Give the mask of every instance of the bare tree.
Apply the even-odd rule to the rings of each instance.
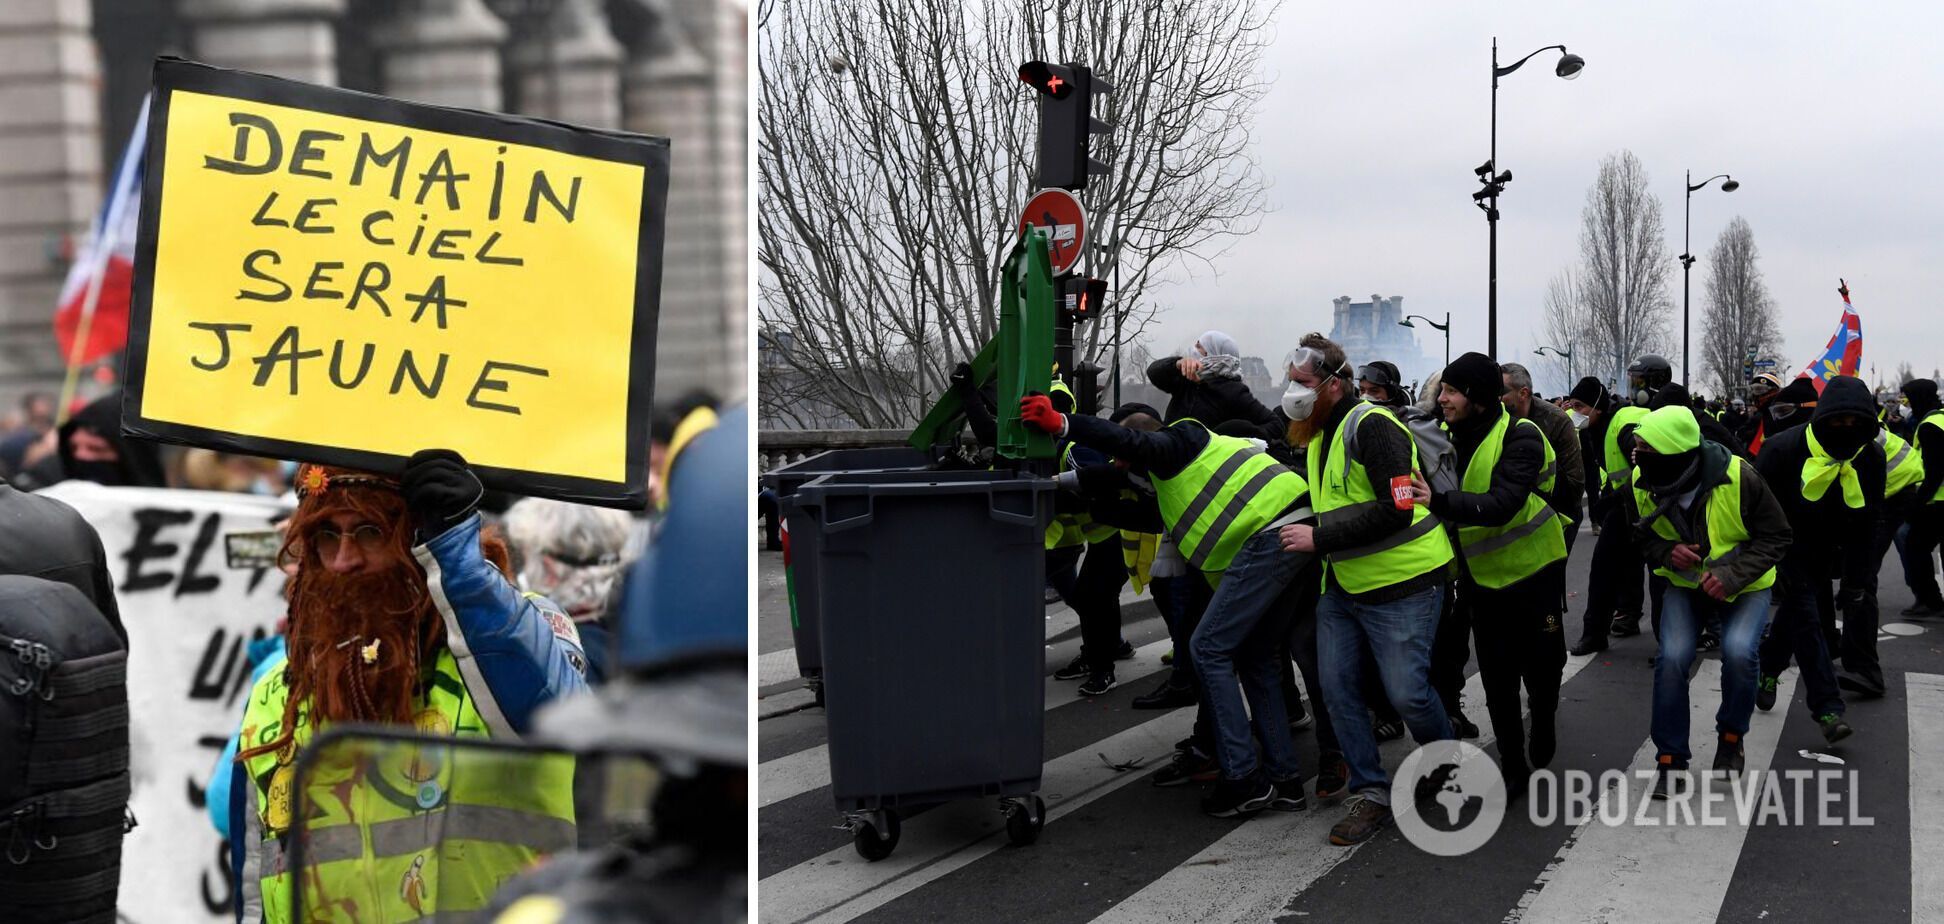
[[[1090,223],[1082,266],[1110,283],[1107,318],[1080,332],[1078,357],[1097,362],[1114,346],[1114,331],[1132,342],[1155,315],[1148,289],[1194,262],[1205,263],[1253,225],[1263,206],[1263,181],[1247,149],[1255,108],[1267,85],[1257,76],[1271,10],[1260,0],[1041,0],[1021,6],[993,0],[775,0],[761,6],[759,132],[759,322],[784,344],[775,359],[862,427],[895,427],[912,423],[943,389],[952,365],[975,355],[996,331],[1000,274],[1035,167],[1038,97],[1015,76],[1018,63],[1034,59],[1090,64],[1113,88],[1094,108],[1116,130],[1095,140],[1094,156],[1111,168],[1082,195]],[[792,400],[761,385],[759,401]]]
[[[1705,378],[1718,396],[1737,393],[1744,386],[1743,365],[1752,350],[1756,358],[1773,358],[1781,343],[1774,302],[1767,289],[1758,265],[1759,255],[1750,225],[1738,215],[1723,230],[1709,253],[1700,351]]]
[[[1595,365],[1586,361],[1591,345],[1584,333],[1588,316],[1577,273],[1570,266],[1551,278],[1542,301],[1541,334],[1546,342],[1533,344],[1571,353],[1570,358],[1556,355],[1551,350],[1537,358],[1536,366],[1552,378],[1565,383],[1562,393],[1571,389],[1578,376],[1591,373]]]
[[[1586,373],[1622,380],[1626,366],[1640,354],[1664,349],[1671,306],[1668,290],[1670,263],[1665,242],[1661,203],[1650,191],[1648,176],[1637,156],[1625,150],[1604,159],[1583,211],[1580,241],[1581,265],[1578,280],[1586,315],[1580,332],[1586,345],[1585,361],[1577,363]]]

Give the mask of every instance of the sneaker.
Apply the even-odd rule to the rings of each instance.
[[[1916,618],[1933,618],[1944,617],[1944,602],[1919,602],[1901,611],[1902,616]]]
[[[1745,758],[1742,738],[1738,734],[1722,732],[1718,736],[1718,746],[1713,765],[1713,771],[1737,775],[1743,772],[1745,765]]]
[[[1049,584],[1044,589],[1043,599],[1045,604],[1050,605],[1057,604],[1063,602],[1061,597],[1059,591]]]
[[[1091,664],[1083,657],[1075,657],[1071,662],[1056,671],[1053,675],[1054,679],[1063,681],[1078,680],[1089,677],[1092,672]]]
[[[1280,781],[1272,781],[1273,794],[1266,808],[1273,811],[1296,812],[1306,811],[1307,805],[1301,777]]]
[[[1817,720],[1826,743],[1832,745],[1853,735],[1853,729],[1844,720],[1841,714],[1834,713],[1827,713],[1818,717]]]
[[[1658,756],[1655,782],[1650,794],[1650,798],[1663,801],[1681,792],[1685,787],[1686,766],[1676,766],[1673,755],[1663,754]]]
[[[1173,787],[1214,781],[1221,775],[1215,759],[1191,747],[1176,752],[1170,764],[1155,774],[1150,783],[1157,787]]]
[[[1174,649],[1170,648],[1160,656],[1160,662],[1165,665],[1172,665],[1174,661]]]
[[[1602,527],[1600,523],[1596,522],[1591,524],[1591,534],[1596,537],[1600,535]]]
[[[1635,636],[1640,634],[1641,614],[1635,613],[1627,614],[1623,613],[1614,615],[1610,629],[1610,633],[1613,637],[1620,638]]]
[[[1078,693],[1083,696],[1091,697],[1101,695],[1113,689],[1117,684],[1115,673],[1109,670],[1093,672],[1078,688]]]
[[[1395,718],[1378,721],[1372,728],[1377,741],[1381,743],[1399,739],[1404,736],[1405,728],[1401,719]]]
[[[1119,647],[1115,656],[1115,661],[1123,661],[1132,660],[1135,656],[1135,650],[1131,643],[1123,639],[1120,643]]]
[[[1448,720],[1454,736],[1463,739],[1475,739],[1481,736],[1481,731],[1477,725],[1461,712],[1449,713]]]
[[[1607,650],[1609,646],[1607,639],[1603,638],[1583,637],[1569,649],[1569,654],[1576,657],[1590,655]]]
[[[1765,712],[1770,711],[1777,703],[1779,678],[1771,676],[1763,676],[1758,681],[1755,702],[1756,707]]]
[[[1719,650],[1720,646],[1719,638],[1713,631],[1703,630],[1699,635],[1697,643],[1697,651],[1712,651]]]
[[[1211,817],[1230,818],[1253,813],[1267,807],[1276,795],[1277,789],[1258,774],[1239,781],[1222,780],[1202,799],[1201,806],[1203,812]]]
[[[1161,685],[1149,693],[1135,698],[1131,704],[1135,710],[1149,710],[1172,709],[1196,704],[1198,697],[1194,688],[1176,688],[1164,679]]]
[[[1387,806],[1376,802],[1366,796],[1359,795],[1348,800],[1349,812],[1330,830],[1329,839],[1331,844],[1339,846],[1351,846],[1367,840],[1391,822],[1392,810]]]
[[[1342,794],[1347,786],[1349,772],[1346,763],[1341,757],[1326,754],[1322,759],[1321,764],[1314,788],[1315,795],[1319,800],[1333,798]]]

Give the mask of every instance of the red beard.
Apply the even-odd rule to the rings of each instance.
[[[419,709],[421,665],[444,643],[444,627],[420,572],[409,564],[400,563],[373,575],[339,575],[322,568],[306,568],[294,580],[288,642],[292,702],[306,702],[313,722],[333,723],[348,722],[411,724]]]

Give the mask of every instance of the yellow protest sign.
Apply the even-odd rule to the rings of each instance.
[[[420,448],[450,448],[463,454],[491,485],[516,492],[621,506],[642,506],[668,166],[667,140],[407,102],[165,59],[156,66],[132,302],[124,428],[137,436],[389,472]]]

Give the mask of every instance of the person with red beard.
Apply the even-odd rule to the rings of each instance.
[[[584,652],[572,621],[546,598],[522,594],[512,582],[507,545],[495,530],[482,531],[477,509],[485,489],[457,452],[431,449],[412,456],[401,478],[309,464],[296,475],[299,504],[289,524],[284,554],[296,565],[288,584],[288,662],[254,683],[242,722],[238,771],[227,795],[241,921],[296,920],[290,865],[296,754],[321,731],[343,724],[390,725],[432,734],[509,739],[523,735],[541,704],[586,691]],[[353,908],[375,920],[481,909],[498,884],[545,854],[573,847],[572,765],[538,763],[532,776],[443,773],[376,760],[321,771],[305,792],[304,919],[337,920],[336,909]]]

